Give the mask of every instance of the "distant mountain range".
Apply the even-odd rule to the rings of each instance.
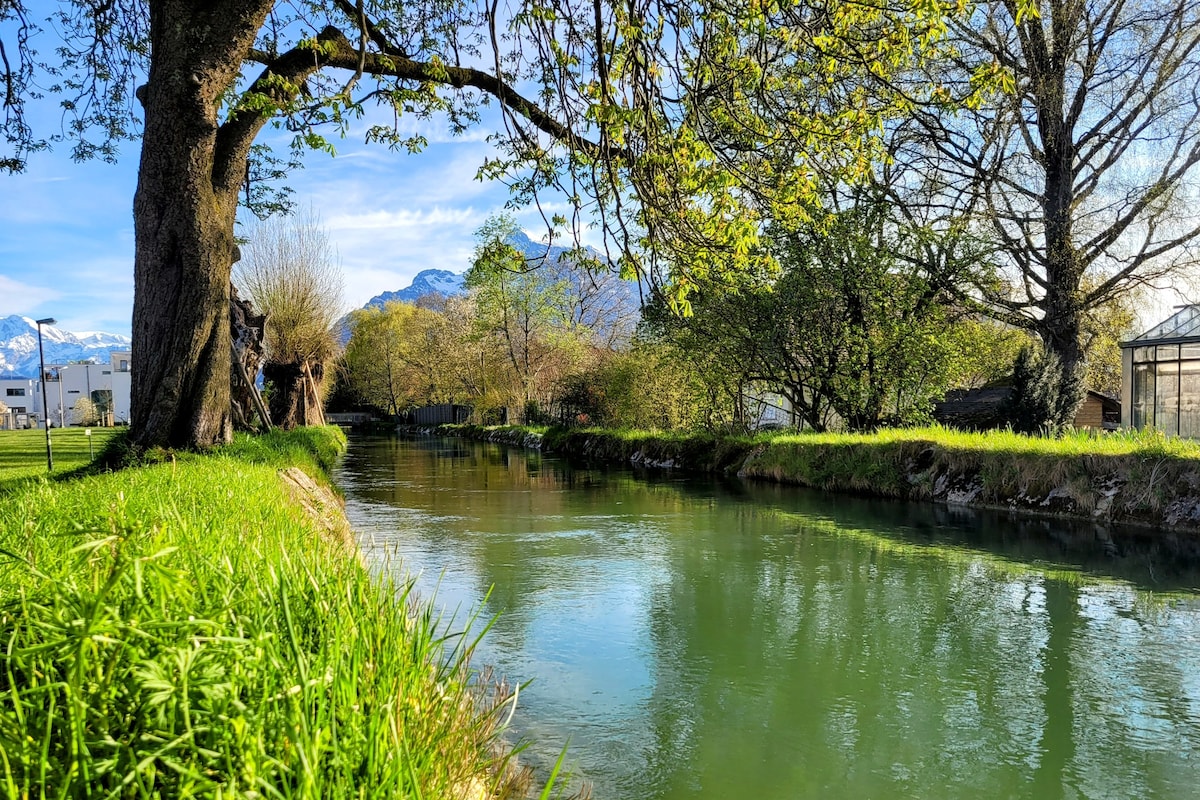
[[[367,302],[364,307],[381,307],[391,301],[412,302],[427,294],[438,293],[447,296],[453,296],[465,293],[464,280],[466,275],[440,269],[428,269],[420,272],[415,276],[410,286],[400,290],[381,293]],[[570,259],[565,257],[571,252],[571,248],[554,245],[550,246],[535,242],[521,231],[509,237],[509,243],[521,251],[530,262],[541,262],[553,268],[557,266],[570,267]],[[588,255],[602,262],[606,259],[595,248],[587,248]]]
[[[122,335],[97,332],[72,333],[52,326],[42,326],[42,336],[46,364],[64,364],[76,361],[106,362],[111,351],[130,350],[131,338]],[[37,378],[39,370],[39,360],[37,326],[35,320],[23,316],[13,315],[0,319],[0,377]]]

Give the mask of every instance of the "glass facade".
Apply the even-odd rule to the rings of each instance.
[[[1151,426],[1168,434],[1200,439],[1200,343],[1137,346],[1132,348],[1131,425],[1136,428]],[[1200,322],[1200,314],[1194,318]]]

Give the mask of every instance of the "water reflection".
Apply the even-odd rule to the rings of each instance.
[[[1185,797],[1200,782],[1200,601],[1182,590],[1199,585],[1187,562],[1143,532],[1063,525],[1059,521],[952,512],[940,507],[852,500],[778,487],[581,468],[538,454],[458,441],[385,439],[355,440],[340,474],[352,520],[377,563],[423,570],[421,585],[451,607],[476,605],[494,585],[485,613],[503,612],[481,655],[512,678],[536,680],[522,696],[521,725],[548,750],[533,757],[551,760],[568,735],[574,767],[594,782],[600,798],[987,797]]]

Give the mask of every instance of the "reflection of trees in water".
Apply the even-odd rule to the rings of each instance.
[[[427,552],[440,548],[469,563],[480,593],[495,584],[491,607],[527,621],[545,589],[595,596],[604,588],[569,582],[610,579],[612,563],[621,559],[654,564],[646,583],[651,687],[640,718],[621,722],[645,749],[611,766],[629,796],[693,797],[701,786],[708,797],[852,796],[1181,796],[1200,778],[1193,756],[1200,752],[1199,611],[1192,601],[1177,608],[1127,587],[1057,578],[1006,560],[1040,560],[1087,540],[1088,532],[1053,533],[1060,543],[1046,551],[1045,519],[1006,529],[1002,518],[973,514],[965,525],[944,508],[851,500],[771,487],[736,485],[732,494],[718,481],[634,480],[626,473],[570,470],[554,459],[485,445],[430,442],[376,454],[390,464],[354,467],[386,476],[371,496],[402,508],[417,508],[437,522],[411,532]],[[524,647],[528,628],[505,626],[504,651]],[[603,516],[605,527],[591,532],[590,518]]]
[[[1078,588],[1063,581],[1047,581],[1045,588],[1045,603],[1047,635],[1039,661],[1042,677],[1043,724],[1040,739],[1037,743],[1037,766],[1032,776],[1033,792],[1037,797],[1052,800],[1068,795],[1068,785],[1073,789],[1076,782],[1070,774],[1075,752],[1075,694],[1072,679],[1072,652],[1078,624]]]
[[[859,529],[904,545],[966,548],[1021,564],[1062,564],[1070,570],[1119,579],[1156,592],[1200,589],[1200,537],[1169,534],[1157,529],[1123,526],[1110,526],[1066,518],[941,504],[828,495],[824,493],[760,482],[730,484],[730,494],[742,500],[815,517]]]
[[[949,562],[870,548],[829,531],[795,530],[794,537],[762,536],[762,516],[745,506],[727,529],[703,532],[693,546],[673,549],[669,583],[654,593],[650,624],[656,652],[655,687],[649,713],[656,747],[645,757],[662,782],[660,796],[686,795],[686,786],[723,787],[725,781],[738,781],[744,796],[923,796],[1062,797],[1086,786],[1085,796],[1175,796],[1197,776],[1197,767],[1174,755],[1149,753],[1139,740],[1179,741],[1181,754],[1200,752],[1196,724],[1197,692],[1177,679],[1199,653],[1163,651],[1164,631],[1151,620],[1140,620],[1132,637],[1099,620],[1124,621],[1137,614],[1132,591],[1107,586],[1091,592],[1077,584],[1029,574],[1008,577],[976,561]],[[1146,713],[1171,720],[1131,720],[1127,707],[1109,705],[1116,685],[1158,708]],[[1078,618],[1084,601],[1092,607],[1091,627]],[[1148,639],[1160,642],[1155,659],[1146,658]],[[746,552],[730,557],[725,538]]]
[[[1026,636],[1007,642],[986,605],[987,596],[972,575],[923,569],[902,558],[799,528],[792,537],[761,538],[762,520],[746,508],[735,532],[714,532],[702,548],[676,550],[671,584],[655,596],[651,624],[659,660],[653,708],[661,751],[649,757],[663,772],[682,762],[678,775],[698,774],[707,786],[727,780],[720,763],[756,764],[756,770],[737,772],[737,780],[750,782],[745,796],[776,797],[781,784],[793,787],[797,796],[820,794],[826,789],[852,797],[933,786],[1011,786],[1018,769],[994,760],[995,748],[978,742],[987,732],[989,705],[1029,691],[1027,686],[1000,692],[1005,675],[977,669],[965,657],[998,660]],[[748,557],[720,558],[721,536],[735,535]],[[675,724],[695,733],[680,750]],[[692,698],[691,707],[678,704],[680,696]]]

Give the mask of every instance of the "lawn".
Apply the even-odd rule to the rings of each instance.
[[[0,490],[8,487],[15,481],[46,474],[47,470],[45,430],[32,429],[28,430],[0,431]],[[50,430],[55,474],[66,472],[87,464],[92,460],[92,449],[98,454],[105,445],[121,428],[93,428],[89,438],[85,428],[72,427]]]

